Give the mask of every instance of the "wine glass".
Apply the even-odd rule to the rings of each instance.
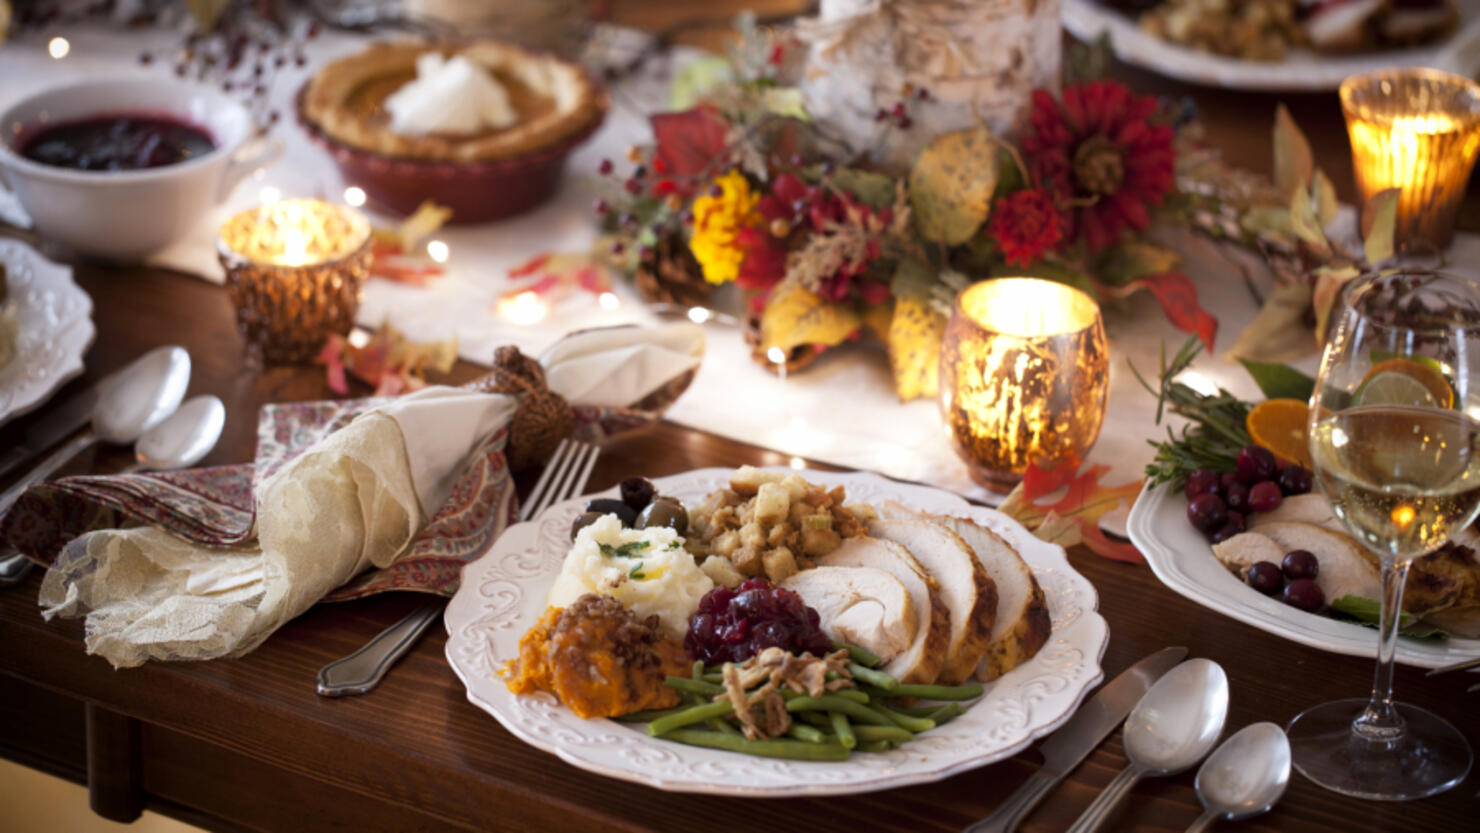
[[[1480,506],[1480,308],[1476,286],[1452,276],[1411,272],[1354,281],[1336,312],[1310,405],[1309,442],[1315,477],[1337,517],[1381,563],[1381,610],[1376,671],[1370,698],[1332,701],[1304,710],[1288,727],[1295,767],[1314,782],[1340,793],[1369,799],[1404,800],[1436,794],[1461,782],[1471,767],[1472,753],[1462,734],[1433,712],[1392,700],[1392,680],[1403,590],[1412,559],[1433,552],[1474,519]]]

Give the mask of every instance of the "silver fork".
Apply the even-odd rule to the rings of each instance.
[[[437,597],[380,633],[356,651],[322,667],[317,676],[317,694],[328,697],[362,694],[375,688],[387,672],[418,640],[425,631],[440,615],[447,601]],[[597,446],[572,440],[562,440],[535,485],[520,515],[520,521],[532,520],[554,503],[582,494],[600,452]]]

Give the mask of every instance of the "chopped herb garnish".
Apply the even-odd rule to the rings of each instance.
[[[650,542],[642,540],[625,543],[614,547],[608,544],[597,542],[603,555],[610,557],[616,557],[629,558],[633,557],[638,553],[649,548]]]
[[[642,580],[646,579],[646,574],[642,572],[642,569],[644,562],[639,561],[628,574],[629,578],[636,580]]]

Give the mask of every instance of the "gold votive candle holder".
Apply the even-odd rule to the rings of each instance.
[[[364,215],[350,208],[312,199],[289,199],[268,204],[235,215],[222,225],[217,253],[226,273],[226,288],[236,311],[237,324],[251,354],[269,363],[303,363],[318,355],[330,335],[350,332],[371,261],[371,227]]]
[[[1019,482],[1030,462],[1045,470],[1069,460],[1082,459],[1097,439],[1104,418],[1108,391],[1108,348],[1098,304],[1085,293],[1060,283],[1030,278],[1005,278],[973,284],[960,294],[944,334],[940,357],[939,407],[954,447],[975,482],[994,491],[1007,491]]]
[[[1399,189],[1394,240],[1400,250],[1439,250],[1451,241],[1456,218],[1480,145],[1480,84],[1461,76],[1426,68],[1402,68],[1376,71],[1346,78],[1339,91],[1351,141],[1356,184],[1364,204],[1379,192],[1392,188]]]

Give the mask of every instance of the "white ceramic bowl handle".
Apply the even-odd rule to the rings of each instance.
[[[224,170],[217,198],[218,203],[223,202],[231,193],[239,182],[257,168],[269,165],[278,159],[285,150],[284,142],[279,138],[261,137],[250,141],[235,153]]]

